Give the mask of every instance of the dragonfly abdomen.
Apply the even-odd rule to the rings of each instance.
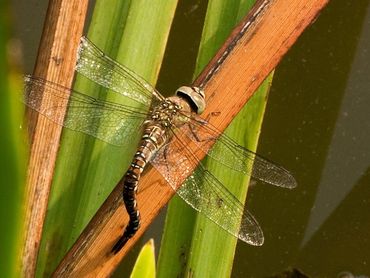
[[[125,175],[123,181],[123,200],[130,219],[128,224],[125,229],[123,234],[114,246],[112,250],[116,254],[130,238],[134,236],[137,231],[140,227],[140,213],[137,206],[136,193],[137,195],[138,186],[141,175],[144,170],[146,165],[151,159],[158,149],[162,147],[167,140],[167,137],[162,127],[158,125],[156,125],[154,121],[148,121],[138,148],[130,166]]]

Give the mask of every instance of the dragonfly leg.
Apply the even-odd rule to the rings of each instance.
[[[216,138],[212,136],[205,137],[207,136],[202,137],[198,131],[198,128],[195,126],[191,124],[189,124],[189,127],[192,135],[198,143],[199,142],[204,142],[215,141]]]
[[[189,123],[188,125],[191,133],[194,138],[197,142],[205,142],[214,141],[218,138],[216,138],[210,134],[208,134],[208,136],[205,134],[202,135],[203,131],[196,125]],[[201,120],[202,121],[198,120],[198,123],[202,125],[207,125],[212,117],[216,117],[221,113],[219,112],[213,112],[209,114],[208,114],[206,118]]]

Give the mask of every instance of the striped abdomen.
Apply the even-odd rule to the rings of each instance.
[[[157,150],[163,146],[167,139],[164,129],[157,125],[152,121],[148,121],[142,138],[139,146],[130,166],[123,179],[123,199],[127,212],[129,215],[129,222],[125,229],[123,234],[115,245],[112,250],[116,254],[132,236],[136,233],[140,226],[140,214],[137,205],[136,196],[139,180],[146,165],[151,159]]]

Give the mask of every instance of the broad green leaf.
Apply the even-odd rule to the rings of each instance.
[[[25,238],[23,225],[25,216],[24,199],[25,195],[24,188],[26,157],[26,137],[21,127],[22,125],[24,112],[22,103],[19,101],[22,90],[22,79],[19,72],[17,71],[15,62],[20,60],[19,54],[17,46],[11,38],[11,30],[9,14],[10,10],[8,1],[1,1],[0,6],[0,110],[0,219],[1,223],[0,236],[0,272],[2,277],[19,277],[21,262],[21,251]]]
[[[162,241],[158,265],[158,277],[190,276],[199,277],[228,277],[231,273],[237,239],[233,237],[209,220],[189,207],[179,198],[174,198],[169,207],[164,235]],[[232,29],[247,12],[252,5],[254,1],[239,1],[211,0],[209,2],[194,76],[200,73],[222,44],[230,33]],[[225,133],[242,145],[255,151],[262,122],[271,76],[263,84],[226,130]],[[234,174],[213,161],[203,160],[206,166],[238,198],[243,201],[246,195],[249,181],[249,177]]]
[[[85,135],[65,129],[63,133],[54,179],[52,190],[39,258],[37,272],[39,276],[48,276],[55,268],[61,259],[77,238],[83,229],[126,171],[139,137],[133,133],[133,138],[128,138],[132,147],[128,149],[113,146]],[[160,68],[167,39],[177,1],[167,1],[161,0],[149,5],[143,0],[122,1],[116,0],[97,0],[88,33],[90,39],[110,56],[131,69],[154,85]],[[106,91],[85,78],[78,76],[74,87],[78,91],[102,98],[106,97]],[[108,99],[114,101],[114,97]]]

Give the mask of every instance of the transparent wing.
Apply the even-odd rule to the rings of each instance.
[[[85,95],[49,81],[43,79],[26,76],[25,78],[24,103],[32,109],[37,111],[51,120],[70,129],[88,134],[106,142],[111,144],[120,146],[127,142],[127,138],[131,138],[140,128],[147,115],[145,111],[142,112],[135,108],[101,100]],[[59,116],[60,107],[68,108],[67,116],[64,119]],[[48,98],[44,105],[40,105],[44,97]]]
[[[78,55],[76,67],[77,71],[86,77],[102,86],[142,104],[149,106],[152,101],[161,100],[165,98],[146,81],[135,73],[124,66],[118,63],[109,57],[95,45],[85,37],[82,37],[78,51]]]
[[[172,187],[176,190],[178,184],[182,182],[188,175],[190,175],[176,193],[186,202],[192,207],[203,214],[222,228],[234,236],[252,245],[262,245],[264,240],[262,231],[258,223],[248,211],[244,211],[244,206],[222,183],[207,170],[204,167],[186,146],[174,135],[173,141],[168,145],[160,149],[151,163],[163,176]],[[198,165],[198,168],[191,174],[192,169]]]
[[[297,184],[295,179],[290,172],[283,167],[276,164],[239,145],[232,139],[219,131],[207,121],[192,113],[184,115],[189,118],[189,122],[178,130],[178,131],[187,135],[203,152],[225,166],[232,169],[246,174],[258,180],[278,186],[286,188],[294,188]],[[208,150],[208,145],[214,143],[212,148]]]

